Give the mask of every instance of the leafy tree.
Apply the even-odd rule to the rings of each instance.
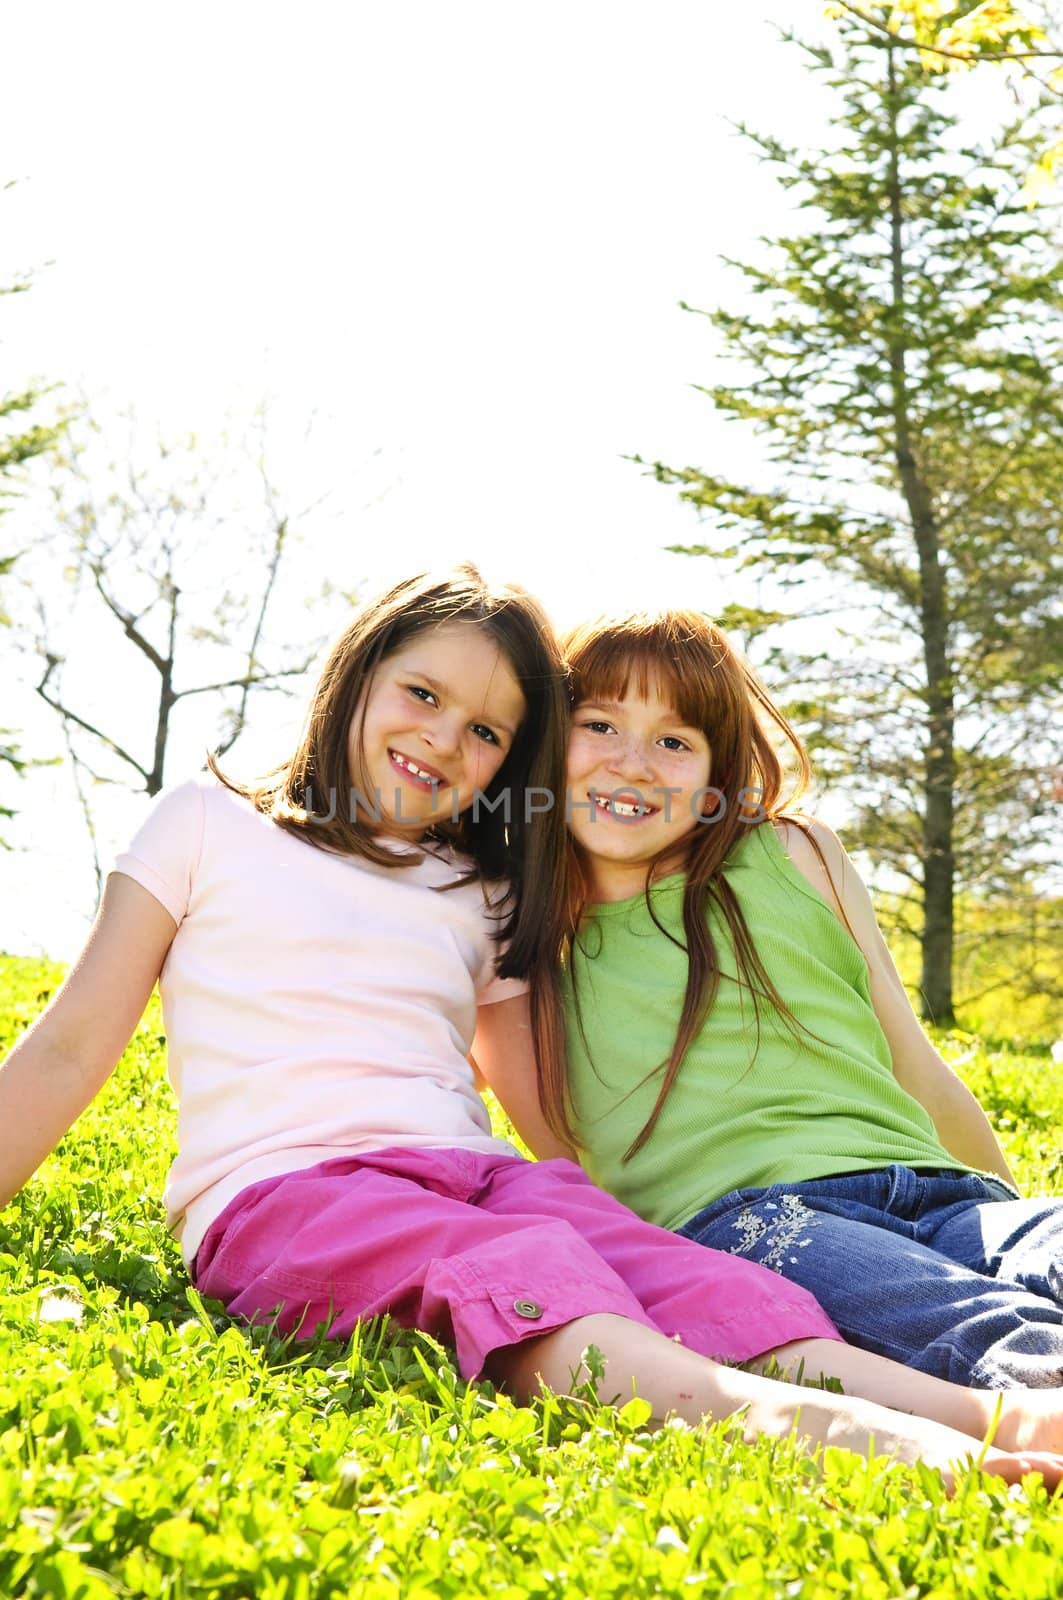
[[[33,387],[0,396],[0,518],[21,488],[21,467],[52,445],[57,437],[56,426],[32,421],[30,414],[39,407],[43,392]],[[27,766],[12,738],[11,730],[0,728],[0,764],[20,774]],[[16,551],[0,551],[0,581],[10,576],[18,559]],[[0,296],[19,294],[31,287],[28,278],[0,286]],[[0,627],[9,627],[10,620],[0,599]],[[11,808],[0,806],[0,816],[12,816]]]
[[[828,592],[852,633],[853,666],[843,676],[821,650],[785,658],[790,683],[803,686],[796,710],[817,733],[821,767],[846,782],[856,811],[851,836],[910,887],[900,902],[917,913],[924,1015],[941,1023],[953,1021],[956,891],[1010,895],[1043,862],[1051,781],[1046,711],[1057,685],[1063,630],[1056,608],[1063,478],[1063,265],[1039,215],[1024,206],[1021,184],[1044,129],[1036,114],[1018,117],[989,148],[968,143],[948,110],[946,78],[928,75],[889,35],[846,13],[836,47],[802,48],[837,96],[835,148],[796,152],[770,136],[748,134],[809,216],[808,230],[775,240],[765,261],[742,265],[751,309],[711,313],[726,350],[742,364],[740,381],[707,391],[724,415],[752,423],[764,438],[777,481],[754,488],[696,468],[653,470],[701,511],[713,533],[690,553],[713,555],[801,590],[806,612]]]
[[[1063,103],[1063,53],[1059,40],[1063,27],[1057,3],[1016,5],[1012,0],[963,0],[959,5],[943,0],[831,0],[828,15],[853,18],[892,41],[899,48],[916,54],[925,72],[940,73],[963,71],[984,62],[994,65],[1033,85],[1037,90]],[[1063,171],[1063,130],[1058,124],[1027,173],[1023,191],[1029,203],[1037,203]]]

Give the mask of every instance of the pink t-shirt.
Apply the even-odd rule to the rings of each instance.
[[[179,925],[160,977],[171,1081],[178,1100],[178,1152],[165,1191],[168,1219],[190,1263],[207,1228],[235,1195],[254,1182],[334,1158],[391,1146],[456,1147],[484,1153],[514,1153],[493,1135],[467,1060],[479,1005],[524,992],[525,983],[494,978],[497,949],[490,934],[497,921],[479,884],[437,892],[462,872],[460,858],[427,854],[418,866],[388,868],[321,850],[282,830],[215,779],[189,780],[161,796],[115,868],[147,888]]]

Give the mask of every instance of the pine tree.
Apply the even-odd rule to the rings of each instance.
[[[853,667],[814,653],[788,659],[789,682],[802,685],[797,708],[815,726],[827,770],[846,781],[856,809],[850,835],[911,885],[919,912],[924,1016],[943,1024],[954,1021],[955,906],[958,889],[984,894],[1013,889],[1036,869],[1051,778],[1045,711],[1057,687],[1063,633],[1057,608],[1063,469],[1063,268],[1044,213],[1027,210],[1020,191],[1044,132],[1036,111],[1019,117],[987,146],[967,142],[949,108],[949,84],[881,33],[846,14],[836,47],[800,47],[837,96],[836,143],[826,151],[795,151],[772,137],[747,133],[809,216],[809,230],[774,240],[769,262],[741,265],[754,309],[710,313],[728,352],[742,362],[742,381],[707,390],[718,409],[759,429],[779,475],[767,488],[753,488],[695,468],[653,470],[702,512],[712,533],[690,553],[716,555],[813,594],[819,577],[855,622]]]

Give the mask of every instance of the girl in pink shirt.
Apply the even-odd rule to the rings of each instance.
[[[306,1333],[327,1322],[335,1338],[382,1311],[451,1342],[466,1378],[486,1373],[521,1397],[569,1386],[589,1344],[603,1352],[608,1395],[643,1394],[658,1417],[720,1418],[743,1408],[746,1432],[788,1433],[797,1419],[808,1442],[839,1444],[939,1465],[978,1456],[997,1401],[846,1346],[811,1296],[760,1267],[644,1224],[565,1161],[527,1162],[491,1131],[469,1058],[499,1045],[476,1014],[519,992],[556,947],[565,865],[562,783],[566,706],[563,674],[545,615],[521,590],[491,588],[470,569],[401,583],[359,614],[329,656],[297,753],[257,785],[240,786],[217,772],[164,793],[110,877],[90,940],[59,994],[0,1069],[0,1204],[25,1182],[107,1078],[160,980],[181,1149],[167,1182],[167,1208],[194,1282],[236,1316]],[[1045,1420],[1034,1397],[1011,1392],[983,1465],[1012,1480],[1033,1469],[1058,1483],[1063,1457],[1041,1451]],[[770,1361],[840,1377],[847,1395],[803,1389],[719,1362]]]

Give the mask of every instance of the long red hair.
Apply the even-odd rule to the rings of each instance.
[[[759,1037],[760,1002],[768,1001],[796,1028],[790,1012],[762,966],[737,899],[721,870],[733,848],[749,829],[786,814],[807,785],[811,772],[802,742],[750,667],[721,631],[695,611],[673,610],[594,620],[575,628],[562,642],[574,704],[646,695],[652,688],[670,698],[683,722],[704,732],[711,751],[710,782],[719,795],[712,826],[692,825],[687,845],[683,922],[689,974],[674,1044],[666,1062],[648,1064],[647,1076],[663,1074],[652,1114],[626,1154],[629,1160],[649,1139],[689,1047],[712,1008],[720,984],[720,965],[706,915],[711,903],[720,908],[733,940],[741,980],[751,995]],[[573,1145],[579,1142],[571,1123],[566,1092],[566,1059],[560,965],[576,977],[572,957],[588,901],[588,878],[579,850],[570,839],[572,860],[559,963],[541,971],[533,988],[533,1011],[540,1066],[539,1093],[543,1114],[555,1135]],[[651,864],[646,886],[647,904],[664,937],[673,938],[656,918],[650,892],[656,871]],[[777,745],[786,751],[792,771],[789,785]]]

